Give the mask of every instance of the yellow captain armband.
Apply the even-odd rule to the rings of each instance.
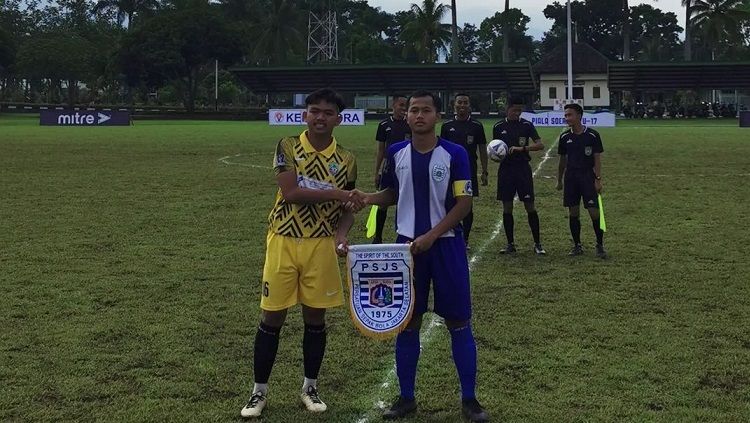
[[[470,180],[462,180],[453,182],[453,187],[454,197],[463,196],[472,196],[473,192],[472,181]]]

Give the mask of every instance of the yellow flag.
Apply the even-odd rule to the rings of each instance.
[[[606,224],[604,211],[602,197],[603,196],[599,195],[598,196],[599,213],[600,223],[600,229],[604,232],[606,232]]]
[[[366,234],[367,238],[371,238],[375,236],[376,230],[376,218],[378,209],[378,205],[373,205],[370,212],[366,223],[366,227],[367,231]]]

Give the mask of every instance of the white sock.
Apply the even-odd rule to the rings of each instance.
[[[302,389],[303,393],[306,392],[308,387],[311,386],[316,387],[317,381],[317,379],[310,379],[306,377],[305,376]]]
[[[253,393],[260,392],[261,392],[265,395],[267,395],[268,389],[268,384],[266,383],[262,384],[256,383],[254,384]]]

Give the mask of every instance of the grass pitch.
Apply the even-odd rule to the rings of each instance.
[[[136,126],[96,128],[40,127],[35,117],[1,116],[0,121],[0,345],[0,421],[236,421],[252,386],[252,343],[257,321],[267,216],[276,188],[270,165],[276,140],[301,128],[268,126],[261,122],[136,122]],[[516,240],[522,252],[511,258],[496,253],[505,242],[504,233],[494,236],[502,212],[494,196],[496,164],[491,167],[490,187],[481,187],[472,235],[474,323],[479,353],[478,397],[497,422],[665,421],[744,422],[750,420],[750,266],[747,260],[750,134],[732,122],[687,121],[683,122],[624,122],[617,128],[601,129],[605,149],[603,168],[608,229],[605,239],[611,258],[603,262],[593,258],[593,232],[584,214],[582,234],[588,255],[576,258],[565,256],[570,244],[565,210],[555,186],[556,156],[542,165],[535,181],[542,236],[548,257],[534,257],[523,206],[516,206]],[[298,395],[302,380],[302,321],[296,308],[284,328],[264,422],[350,422],[379,419],[376,405],[398,395],[393,374],[393,345],[362,338],[352,326],[345,307],[329,313],[329,346],[319,385],[330,411],[317,417],[303,411]],[[421,356],[417,385],[418,412],[410,422],[460,422],[458,383],[444,326],[432,329]],[[372,190],[375,124],[369,121],[366,127],[339,127],[336,138],[358,156],[361,188]],[[352,232],[353,242],[364,242],[364,212]],[[553,146],[558,129],[539,129],[548,148]]]

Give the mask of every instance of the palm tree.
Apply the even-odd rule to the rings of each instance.
[[[716,49],[721,42],[725,40],[738,40],[741,34],[740,25],[744,19],[747,19],[750,14],[745,9],[746,7],[745,0],[693,0],[692,9],[692,18],[691,22],[694,28],[699,28],[707,44],[711,50],[713,61],[715,58]]]
[[[156,9],[159,3],[155,0],[99,0],[94,6],[92,10],[93,13],[99,13],[106,10],[115,10],[118,24],[122,26],[127,19],[127,27],[129,31],[133,27],[136,16],[141,14],[147,11]]]
[[[505,63],[510,62],[510,48],[509,44],[510,34],[510,29],[507,24],[503,30],[503,35],[502,58],[502,62]],[[510,7],[510,0],[505,0],[505,6],[504,13],[508,14]]]
[[[628,0],[623,0],[623,21],[622,28],[624,45],[623,46],[623,61],[631,61],[631,38],[630,11],[629,4]]]
[[[457,25],[457,21],[456,0],[451,0],[451,4],[452,24],[451,31],[452,29],[451,44],[451,57],[453,63],[459,63],[459,58],[458,47],[459,49],[458,40]]]
[[[412,3],[410,10],[415,18],[404,26],[401,33],[401,37],[407,45],[413,48],[422,63],[433,63],[437,61],[439,53],[447,53],[446,45],[450,42],[451,36],[451,25],[442,23],[443,18],[448,11],[449,7],[437,2],[434,0],[424,0],[421,6]]]
[[[269,64],[284,64],[289,57],[290,53],[299,53],[304,46],[303,34],[299,29],[300,17],[299,10],[293,0],[279,0],[270,2],[269,6],[263,12],[253,30],[253,41],[255,45],[253,52],[256,63]]]
[[[692,25],[691,21],[693,12],[692,7],[694,0],[682,0],[682,4],[685,8],[686,15],[685,23],[684,59],[686,61],[692,61]]]

